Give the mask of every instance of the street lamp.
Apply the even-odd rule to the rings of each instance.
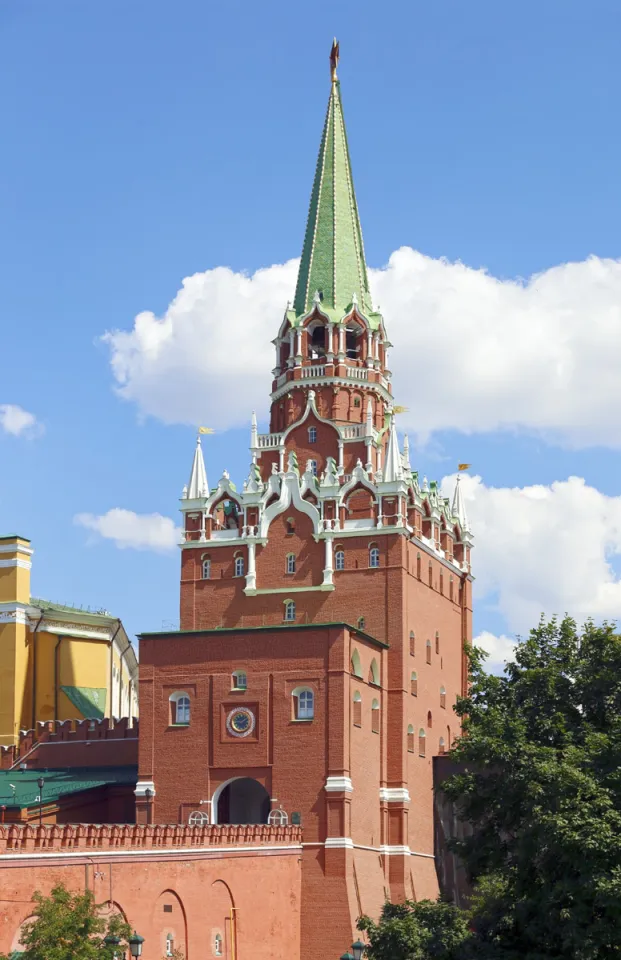
[[[110,934],[108,934],[103,941],[106,946],[119,947],[121,943],[120,937]],[[114,960],[122,960],[122,955],[120,951],[114,949],[113,956]]]
[[[353,943],[351,948],[352,950],[354,960],[362,960],[366,945],[362,941],[358,940]]]
[[[149,787],[145,791],[145,797],[147,805],[147,825],[151,824],[152,816],[152,812],[151,803],[153,792]]]
[[[37,782],[39,789],[39,821],[40,827],[42,824],[42,810],[43,796],[44,778],[39,777]]]
[[[140,957],[142,954],[142,945],[144,942],[144,938],[138,934],[135,930],[133,934],[128,941],[130,947],[131,957]]]
[[[353,956],[348,951],[341,956],[340,960],[354,960]]]

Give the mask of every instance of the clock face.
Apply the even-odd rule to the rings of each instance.
[[[250,709],[243,707],[239,707],[231,711],[228,715],[226,723],[228,732],[235,737],[243,737],[247,736],[254,730],[255,724],[255,717]]]

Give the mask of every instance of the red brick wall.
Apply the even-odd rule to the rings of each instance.
[[[269,828],[213,828],[205,839],[153,837],[154,831],[139,831],[133,840],[130,828],[108,832],[102,844],[88,833],[98,828],[82,828],[69,828],[70,836],[57,827],[58,840],[50,841],[50,829],[41,834],[31,829],[30,839],[15,840],[15,831],[0,828],[0,886],[2,890],[2,908],[0,912],[0,952],[10,953],[17,945],[20,925],[32,914],[31,896],[36,889],[47,895],[59,881],[75,892],[91,889],[98,904],[113,904],[144,938],[143,960],[159,960],[164,955],[166,934],[173,932],[176,946],[183,950],[187,960],[204,960],[213,956],[214,935],[219,932],[223,938],[225,960],[249,958],[300,957],[300,834],[296,829],[276,830]],[[237,934],[237,949],[233,952],[232,937]]]

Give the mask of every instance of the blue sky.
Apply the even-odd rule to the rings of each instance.
[[[469,493],[479,579],[475,630],[500,636],[524,629],[532,610],[615,616],[621,609],[615,562],[621,546],[618,366],[621,221],[618,43],[621,13],[618,2],[459,2],[266,4],[99,0],[4,0],[0,5],[0,86],[3,148],[0,154],[0,285],[4,356],[0,404],[16,405],[36,416],[36,426],[0,430],[0,530],[28,535],[34,544],[33,592],[51,599],[106,607],[123,618],[130,633],[177,621],[178,553],[145,549],[91,532],[73,518],[83,513],[102,518],[113,508],[177,519],[177,499],[188,474],[197,422],[229,427],[206,442],[207,468],[214,483],[224,466],[240,481],[247,471],[248,434],[241,411],[267,413],[271,351],[260,353],[276,331],[296,266],[254,274],[298,258],[329,85],[327,58],[333,34],[340,38],[342,91],[368,264],[383,271],[374,285],[395,345],[395,393],[410,406],[408,431],[420,434],[414,466],[438,479],[453,473],[458,459],[473,462]],[[165,366],[150,363],[144,343],[101,342],[105,331],[131,331],[141,311],[169,317],[176,339]],[[178,311],[169,307],[186,276],[202,273],[212,302]],[[187,325],[192,320],[197,337],[215,337],[219,346],[201,368],[188,355]],[[255,345],[262,364],[252,370],[237,358],[242,338]],[[240,315],[242,273],[251,278],[253,308]],[[114,355],[126,364],[125,399],[109,362]],[[196,382],[195,398],[176,406],[178,386]],[[546,561],[532,581],[523,578],[533,554]],[[560,552],[579,576],[579,588],[558,567]],[[396,266],[390,256],[402,246],[417,252]],[[533,498],[547,503],[544,524],[531,510]],[[228,296],[237,319],[228,337]],[[511,283],[541,273],[542,284]],[[233,271],[222,286],[216,267]],[[212,388],[224,370],[227,386]],[[568,486],[571,475],[586,483]]]

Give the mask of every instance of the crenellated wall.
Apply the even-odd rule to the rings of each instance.
[[[139,727],[137,719],[123,718],[117,721],[106,718],[102,720],[84,720],[46,721],[38,722],[35,729],[20,731],[18,744],[9,746],[0,746],[0,769],[9,769],[23,763],[30,769],[62,767],[112,766],[133,765],[137,764]]]

